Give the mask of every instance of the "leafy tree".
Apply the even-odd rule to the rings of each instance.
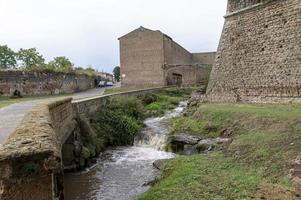
[[[21,61],[22,61],[22,66],[29,70],[41,69],[45,68],[45,60],[42,55],[39,54],[35,48],[26,49],[22,49],[22,47],[17,53],[17,59]]]
[[[84,74],[90,76],[95,76],[96,74],[96,72],[94,68],[90,65],[86,68],[80,67],[75,67],[75,72],[79,74]]]
[[[56,71],[63,72],[70,72],[74,71],[73,63],[71,63],[71,61],[67,58],[63,56],[59,57],[54,58],[54,60],[50,62],[49,63],[48,65]]]
[[[0,69],[4,69],[15,68],[17,63],[16,60],[15,56],[15,52],[10,49],[7,45],[0,45]]]
[[[120,68],[121,67],[117,66],[113,69],[113,73],[116,81],[119,82],[120,80]]]

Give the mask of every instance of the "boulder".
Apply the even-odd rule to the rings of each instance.
[[[161,159],[154,161],[153,164],[154,167],[159,170],[163,170],[163,169],[165,165],[165,163],[167,159]]]
[[[181,154],[189,156],[189,155],[198,154],[199,152],[196,146],[197,145],[184,145],[184,148]]]
[[[202,138],[198,136],[186,134],[185,133],[181,133],[181,134],[174,135],[171,142],[173,143],[177,143],[185,145],[185,144],[194,145],[198,143]]]
[[[228,138],[222,138],[216,137],[218,138],[211,138],[203,139],[198,142],[199,145],[205,144],[206,145],[212,145],[214,146],[228,142],[230,139]]]

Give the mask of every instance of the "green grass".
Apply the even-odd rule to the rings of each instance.
[[[60,95],[50,95],[34,96],[26,96],[22,98],[17,98],[13,99],[8,97],[1,96],[0,99],[0,108],[2,108],[9,105],[16,103],[27,101],[35,100],[40,99],[52,98],[59,97],[66,97],[71,96],[66,94],[62,94]]]
[[[156,186],[152,188],[138,199],[143,200],[164,199],[173,200],[190,200],[195,199],[214,200],[245,199],[255,191],[257,186],[263,178],[263,174],[261,170],[257,170],[243,166],[236,165],[231,158],[226,158],[223,154],[217,153],[208,155],[204,154],[187,157],[179,157],[168,162],[163,172],[162,180]]]
[[[270,184],[274,186],[265,190],[275,195],[292,195],[291,193],[287,194],[282,191],[290,191],[291,182],[288,178],[289,171],[292,167],[291,163],[297,157],[300,152],[301,146],[301,105],[261,104],[201,104],[192,115],[180,117],[172,120],[171,124],[173,128],[172,134],[184,132],[202,135],[208,137],[225,136],[233,138],[232,144],[224,145],[221,151],[217,149],[214,153],[208,154],[201,154],[189,157],[178,157],[167,162],[167,165],[163,172],[161,180],[152,188],[139,199],[150,199],[245,199],[249,199],[257,195],[259,188],[266,184]],[[288,198],[286,196],[281,199],[295,199],[294,197]]]
[[[126,87],[110,88],[106,88],[104,92],[104,94],[111,94],[116,93],[125,92],[133,90],[144,89],[150,88],[152,87],[147,87],[148,86],[144,87]]]
[[[179,95],[181,96],[171,96],[164,94],[163,94],[157,93],[159,94],[155,94],[157,98],[157,100],[156,101],[151,103],[146,106],[146,109],[150,111],[156,111],[159,115],[163,114],[168,110],[170,110],[178,106],[178,105],[180,101],[185,99],[185,96]]]

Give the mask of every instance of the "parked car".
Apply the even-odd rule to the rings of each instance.
[[[105,87],[106,86],[106,82],[104,81],[100,81],[98,85],[98,87]]]
[[[107,81],[106,86],[113,86],[114,85],[113,82],[108,82]]]

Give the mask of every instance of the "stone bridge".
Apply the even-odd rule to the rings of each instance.
[[[14,132],[0,148],[0,199],[5,200],[16,200],[27,199],[36,200],[64,199],[63,188],[64,163],[71,159],[69,154],[64,152],[66,141],[72,140],[76,140],[77,135],[80,134],[75,118],[82,115],[88,116],[93,113],[105,102],[108,97],[119,95],[136,95],[161,90],[167,87],[160,87],[156,88],[132,91],[115,94],[89,98],[80,100],[72,101],[72,97],[50,103],[34,107],[30,112],[26,114],[23,120]]]

